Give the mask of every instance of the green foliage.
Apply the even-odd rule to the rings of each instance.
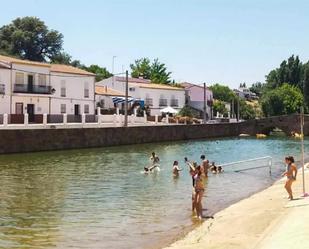
[[[305,64],[304,65],[303,86],[304,99],[307,111],[308,113],[309,105],[309,62]]]
[[[283,85],[275,89],[266,92],[263,96],[261,100],[262,110],[266,116],[273,116],[278,115],[291,114],[296,113],[303,104],[303,96],[299,88],[295,86],[292,86],[286,83],[283,84]]]
[[[215,99],[226,102],[231,102],[234,98],[235,100],[236,96],[234,92],[227,86],[221,85],[217,83],[217,84],[210,86],[209,88],[212,90],[214,99]]]
[[[183,117],[187,116],[185,117],[192,117],[194,116],[193,111],[190,107],[186,105],[187,106],[185,106],[179,111],[178,115]]]
[[[2,26],[0,29],[0,49],[1,53],[26,59],[30,60],[43,62],[51,60],[53,56],[57,55],[61,52],[62,48],[63,39],[63,35],[57,31],[53,30],[49,30],[45,23],[38,18],[34,17],[26,17],[22,18],[18,18],[14,20],[10,24]]]
[[[135,60],[134,64],[130,64],[131,72],[131,77],[137,78],[141,77],[145,79],[150,79],[151,77],[151,70],[152,72],[150,60],[147,58],[140,58],[142,59]]]
[[[252,105],[248,104],[247,103],[245,100],[241,99],[240,102],[240,118],[245,120],[254,119],[255,119],[257,115],[257,111]]]
[[[101,67],[97,65],[91,65],[88,67],[84,67],[85,70],[89,72],[91,72],[95,74],[96,74],[96,80],[97,82],[110,77],[113,75],[104,67]]]
[[[171,83],[170,77],[171,73],[167,71],[167,68],[165,64],[158,61],[160,60],[156,59],[151,63],[149,59],[147,58],[140,58],[142,59],[135,60],[135,62],[134,63],[130,65],[131,71],[131,76],[135,78],[137,78],[142,77],[142,78],[151,80],[154,83],[168,84]]]
[[[293,54],[287,61],[285,60],[281,63],[279,68],[272,70],[266,77],[267,88],[274,89],[283,85],[283,83],[287,83],[294,86],[298,86],[301,90],[302,88],[303,72],[303,65],[300,61],[298,56],[296,56],[296,58]]]
[[[213,110],[216,116],[216,112],[217,113],[223,114],[223,116],[227,116],[228,115],[228,111],[226,107],[225,108],[225,104],[224,102],[220,100],[216,100],[215,102],[214,100],[213,106]]]
[[[68,53],[64,52],[61,52],[57,54],[52,57],[50,62],[53,63],[57,64],[61,64],[70,65],[71,64],[72,56],[71,57]]]
[[[257,82],[253,84],[252,85],[249,89],[250,91],[254,93],[258,96],[261,96],[265,87],[265,84],[264,84],[260,82]]]

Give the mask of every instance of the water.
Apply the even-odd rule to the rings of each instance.
[[[211,215],[229,205],[273,183],[284,169],[282,162],[286,154],[299,155],[300,149],[299,141],[286,138],[270,138],[265,140],[247,139],[232,139],[193,141],[138,145],[82,150],[0,156],[0,248],[108,248],[155,248],[170,242],[178,236],[199,223],[191,216],[191,179],[187,170],[182,171],[179,178],[172,178],[171,169],[173,160],[179,160],[181,167],[185,167],[182,157],[186,156],[190,159],[199,160],[200,154],[206,154],[209,159],[218,163],[230,162],[269,155],[273,157],[273,174],[270,178],[267,168],[239,173],[226,172],[220,175],[210,175],[207,185],[205,202],[206,215]],[[152,151],[156,151],[160,157],[162,171],[156,174],[145,175],[141,173],[142,168],[148,164],[148,159]],[[305,147],[309,147],[308,140]]]

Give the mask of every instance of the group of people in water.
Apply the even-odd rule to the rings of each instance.
[[[209,171],[214,174],[222,173],[223,170],[221,166],[216,166],[214,162],[210,164],[209,160],[207,160],[205,155],[200,155],[201,163],[193,162],[189,161],[187,157],[184,158],[184,162],[188,167],[188,171],[192,178],[192,212],[196,214],[199,219],[202,219],[203,215],[202,200],[204,195],[205,189],[205,180],[208,176]],[[287,166],[285,172],[281,175],[287,177],[285,188],[289,195],[289,199],[293,201],[292,184],[296,179],[297,173],[297,168],[293,156],[285,156],[285,162]],[[152,172],[156,170],[159,171],[161,166],[159,166],[160,160],[154,151],[150,156],[151,165],[148,167],[144,167],[144,173],[148,173]],[[172,168],[172,173],[174,177],[179,177],[179,172],[184,169],[179,167],[179,161],[174,161]]]
[[[197,217],[202,220],[202,210],[203,212],[202,204],[202,200],[205,190],[205,180],[208,176],[209,171],[214,174],[218,174],[223,172],[222,166],[216,166],[214,161],[210,164],[209,160],[207,160],[205,155],[201,155],[200,160],[201,158],[201,163],[193,162],[189,161],[187,157],[184,158],[184,162],[188,167],[188,171],[192,178],[192,212],[196,213]],[[160,161],[159,157],[153,152],[150,157],[151,165],[147,167],[144,167],[144,173],[150,173],[156,170],[159,171],[160,169],[159,165]],[[174,177],[179,177],[179,173],[184,169],[179,167],[179,161],[174,161],[172,168],[172,173]]]

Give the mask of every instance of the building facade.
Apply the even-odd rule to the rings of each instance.
[[[95,106],[95,77],[93,74],[80,69],[65,65],[51,64],[22,60],[0,55],[0,114],[14,114],[19,115],[27,113],[32,116],[43,114],[63,114],[63,113],[75,115],[86,114],[94,114]]]
[[[181,84],[184,88],[186,92],[186,100],[188,105],[194,109],[199,110],[202,114],[204,111],[204,87],[199,85],[197,85],[190,83],[185,82]],[[212,118],[212,111],[213,97],[213,93],[210,89],[206,87],[206,109],[207,117],[208,119]]]
[[[160,110],[168,106],[172,107],[178,111],[185,106],[185,90],[182,88],[174,87],[169,85],[159,84],[153,84],[150,80],[131,78],[129,78],[128,91],[128,95],[140,102],[144,103],[144,106],[149,107],[151,116],[161,115]],[[97,86],[105,86],[109,88],[109,89],[113,89],[123,94],[125,94],[126,81],[125,77],[120,77],[114,76],[96,83]]]

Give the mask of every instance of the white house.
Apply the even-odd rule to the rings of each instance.
[[[34,121],[35,116],[41,114],[58,114],[65,113],[75,115],[79,115],[83,113],[88,114],[94,114],[95,106],[95,75],[86,71],[66,65],[52,64],[42,63],[18,59],[0,55],[0,114],[20,114],[29,113],[29,121]]]
[[[163,84],[154,84],[149,80],[133,78],[128,78],[129,85],[128,92],[131,97],[137,100],[150,108],[151,115],[161,115],[160,110],[168,106],[170,106],[179,111],[185,104],[185,90],[182,88],[172,86]],[[110,89],[113,89],[122,93],[125,94],[126,81],[125,77],[114,76],[96,83],[97,86],[106,86]]]
[[[122,92],[109,88],[106,86],[96,86],[95,88],[96,98],[95,96],[96,100],[97,106],[101,108],[102,109],[114,109],[118,106],[117,105],[113,100],[115,98],[125,98],[125,94],[122,93]]]
[[[187,102],[188,105],[197,110],[203,113],[204,111],[204,87],[199,85],[193,84],[186,82],[185,82],[181,84],[184,88],[186,92]],[[212,112],[213,96],[213,92],[207,86],[205,91],[206,95],[206,110],[207,116],[210,120]]]

